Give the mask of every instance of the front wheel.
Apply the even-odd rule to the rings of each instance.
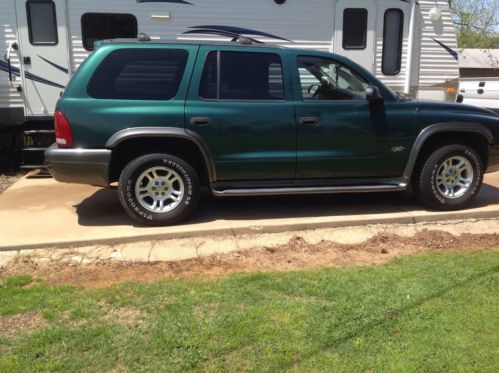
[[[138,158],[129,163],[123,170],[120,177],[118,190],[120,202],[129,216],[139,223],[150,225],[168,225],[177,223],[185,219],[192,213],[196,206],[199,198],[199,180],[197,174],[190,164],[175,156],[164,154],[150,154]]]
[[[416,192],[421,201],[430,207],[439,210],[453,210],[461,208],[467,205],[478,193],[482,184],[483,178],[483,163],[476,151],[469,147],[464,145],[448,145],[436,150],[425,160],[420,172],[415,180],[414,184]]]

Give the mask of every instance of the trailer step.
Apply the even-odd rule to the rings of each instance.
[[[50,135],[55,133],[55,131],[53,130],[28,130],[23,132],[25,136],[26,135],[32,136],[35,135]]]
[[[45,165],[23,165],[19,167],[23,170],[33,170],[38,169],[43,170],[47,170],[47,166]]]
[[[42,147],[30,147],[22,149],[23,152],[43,152],[48,148]]]

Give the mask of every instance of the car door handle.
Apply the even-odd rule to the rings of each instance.
[[[310,126],[315,126],[319,124],[320,118],[318,117],[302,117],[298,120],[301,125]]]
[[[190,124],[194,126],[207,126],[211,125],[212,121],[212,119],[208,117],[194,117],[190,119]]]

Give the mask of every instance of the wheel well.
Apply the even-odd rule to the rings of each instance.
[[[209,181],[208,167],[201,151],[195,143],[186,139],[174,138],[136,138],[121,142],[113,149],[111,158],[109,178],[111,183],[117,181],[124,167],[133,160],[143,155],[155,153],[164,153],[176,156],[188,162],[197,172],[202,183],[206,185]]]
[[[485,168],[487,167],[488,155],[488,143],[486,138],[482,135],[478,133],[468,132],[441,132],[430,136],[424,143],[420,151],[412,174],[417,175],[421,169],[425,160],[433,151],[446,145],[459,144],[468,146],[476,151],[479,155]]]

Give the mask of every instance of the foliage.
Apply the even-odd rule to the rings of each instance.
[[[484,49],[499,48],[499,35],[497,35],[499,7],[499,0],[449,0],[452,17],[457,31],[458,44],[459,48],[479,48]]]

